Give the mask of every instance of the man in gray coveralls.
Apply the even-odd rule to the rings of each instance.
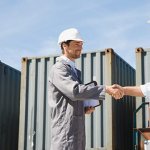
[[[49,105],[51,109],[51,150],[85,150],[85,113],[91,114],[95,109],[92,107],[87,107],[85,110],[83,102],[88,99],[103,100],[105,99],[105,92],[112,95],[119,99],[123,96],[121,91],[118,89],[114,89],[113,86],[102,86],[104,85],[91,86],[82,84],[80,76],[81,72],[75,68],[75,59],[79,58],[81,54],[83,44],[83,40],[80,35],[77,29],[73,28],[65,30],[60,34],[58,42],[62,50],[62,56],[58,57],[55,64],[52,67],[50,71],[49,80],[48,91]]]

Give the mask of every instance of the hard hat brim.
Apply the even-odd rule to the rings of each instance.
[[[78,39],[69,39],[69,40],[78,41],[85,42],[81,39],[77,38]],[[57,44],[61,45],[61,43],[68,41],[68,40],[65,40],[60,42]]]

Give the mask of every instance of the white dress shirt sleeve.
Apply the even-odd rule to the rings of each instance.
[[[150,100],[150,82],[149,82],[145,84],[140,86],[141,90],[145,97],[149,98]]]

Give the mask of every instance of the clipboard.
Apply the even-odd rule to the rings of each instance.
[[[102,101],[93,99],[88,99],[90,100],[85,100],[84,103],[84,107],[96,107],[101,105]],[[96,86],[97,84],[97,82],[96,81],[92,81],[86,84],[84,85]]]

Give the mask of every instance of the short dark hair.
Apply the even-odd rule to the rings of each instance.
[[[69,45],[72,40],[68,40],[61,43],[61,48],[63,51],[63,46],[62,46],[64,43],[69,46]]]

